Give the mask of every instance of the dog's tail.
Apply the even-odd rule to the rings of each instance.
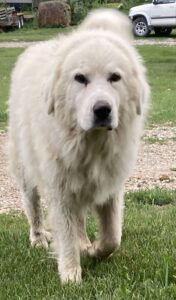
[[[127,39],[132,39],[132,25],[130,21],[127,16],[116,10],[110,9],[97,9],[99,10],[95,10],[88,14],[88,15],[80,26],[80,29],[92,29],[92,30],[96,29],[100,29],[112,31],[116,34]]]

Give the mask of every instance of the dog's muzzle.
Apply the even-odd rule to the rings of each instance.
[[[107,127],[108,129],[112,129],[111,126],[111,106],[105,101],[99,101],[93,106],[94,120],[94,127]]]

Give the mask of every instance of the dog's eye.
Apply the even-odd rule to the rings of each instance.
[[[90,82],[89,81],[83,74],[76,74],[75,76],[75,80],[80,83],[86,85]]]
[[[112,83],[113,82],[118,82],[121,78],[121,76],[120,75],[116,73],[112,73],[108,79],[108,81]]]

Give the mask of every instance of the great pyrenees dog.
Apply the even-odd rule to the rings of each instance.
[[[148,106],[149,91],[144,68],[141,58],[133,46],[132,32],[130,21],[119,12],[111,10],[99,10],[91,12],[80,26],[74,31],[46,42],[42,42],[28,48],[19,58],[13,71],[9,103],[9,139],[10,165],[21,190],[24,207],[30,226],[30,239],[32,246],[48,246],[51,234],[44,229],[40,198],[44,190],[47,196],[49,207],[49,217],[54,249],[58,263],[58,270],[62,282],[81,282],[81,276],[80,255],[82,251],[93,257],[103,257],[108,256],[120,245],[122,232],[124,184],[130,174],[136,160],[138,146]],[[99,221],[99,237],[91,243],[86,232],[86,214],[92,210],[97,213]]]

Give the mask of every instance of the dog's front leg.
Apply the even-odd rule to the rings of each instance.
[[[103,206],[96,206],[96,210],[99,218],[100,224],[100,230],[99,237],[92,245],[89,249],[88,252],[90,256],[96,257],[100,257],[109,256],[116,248],[120,246],[121,240],[122,231],[123,211],[123,193],[122,193],[115,197],[111,197]]]
[[[80,250],[82,253],[86,253],[88,249],[89,248],[91,247],[91,243],[87,234],[86,229],[86,212],[84,212],[80,209],[78,213],[77,214],[77,218],[78,234],[80,246]]]
[[[77,282],[77,283],[81,281],[80,251],[79,242],[77,228],[77,222],[75,209],[73,207],[73,201],[72,197],[67,195],[67,197],[63,197],[58,201],[56,198],[52,200],[51,207],[51,212],[50,217],[52,229],[53,231],[54,249],[58,259],[58,268],[62,283],[73,282]]]

